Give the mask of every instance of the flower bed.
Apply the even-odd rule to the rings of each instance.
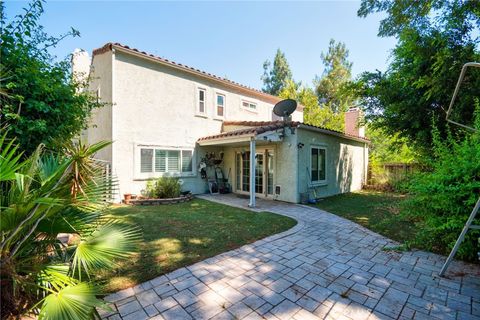
[[[189,194],[174,198],[156,199],[133,199],[129,201],[130,204],[135,205],[157,205],[170,204],[181,203],[193,200],[193,196],[190,192]]]

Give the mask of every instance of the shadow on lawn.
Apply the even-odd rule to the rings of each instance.
[[[480,297],[479,267],[455,261],[449,271],[450,279],[436,277],[445,257],[421,251],[405,252],[386,252],[382,248],[395,243],[348,221],[311,208],[297,208],[294,216],[302,222],[290,233],[259,241],[176,270],[135,287],[123,290],[107,297],[107,301],[115,303],[114,310],[125,319],[134,319],[153,317],[159,314],[165,319],[220,319],[265,318],[296,319],[313,318],[311,313],[320,318],[382,319],[403,317],[412,318],[417,314],[425,318],[441,311],[446,315],[470,317],[472,309],[465,313],[460,305],[452,305],[447,308],[440,298],[458,294],[459,289],[471,301]],[[286,215],[292,213],[290,205],[283,204],[275,209]],[[424,310],[410,303],[411,296],[415,303],[424,302],[428,308]],[[105,312],[104,316],[117,316]]]
[[[139,225],[144,233],[144,241],[139,249],[139,253],[129,260],[121,263],[114,273],[101,274],[99,278],[108,279],[107,291],[112,292],[147,281],[155,277],[219,254],[239,247],[265,237],[289,229],[297,222],[290,218],[265,212],[257,213],[197,199],[192,202],[168,206],[119,207],[113,210],[113,216],[122,221]]]

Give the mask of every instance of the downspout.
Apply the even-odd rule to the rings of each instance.
[[[256,144],[255,137],[251,137],[250,142],[250,189],[249,187],[250,194],[250,198],[249,207],[254,208],[255,208],[256,203],[255,194],[255,176],[256,154]]]

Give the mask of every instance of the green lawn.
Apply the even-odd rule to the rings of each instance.
[[[297,224],[294,219],[266,212],[257,213],[204,200],[196,199],[190,202],[180,204],[156,206],[120,206],[113,209],[112,213],[116,218],[139,225],[143,231],[144,239],[138,255],[121,265],[115,273],[101,274],[101,278],[107,279],[107,290],[112,292],[135,285],[181,267],[189,265],[207,258],[268,236],[287,230]]]
[[[416,230],[414,223],[406,220],[399,216],[399,206],[405,196],[400,194],[379,192],[375,191],[360,191],[330,197],[323,199],[314,205],[319,208],[335,214],[355,222],[371,230],[402,243],[413,240]]]

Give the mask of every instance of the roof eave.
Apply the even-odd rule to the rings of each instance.
[[[332,131],[303,124],[299,124],[298,127],[299,129],[303,129],[321,133],[325,134],[339,137],[344,139],[351,140],[364,143],[370,144],[370,141],[367,139],[359,137],[349,136],[339,132]]]
[[[203,146],[220,145],[224,144],[228,144],[242,142],[247,142],[251,140],[253,138],[255,138],[256,134],[243,134],[245,135],[230,136],[214,138],[207,138],[203,140],[199,140],[197,141],[198,145]]]
[[[140,58],[149,60],[180,71],[204,78],[223,85],[228,87],[233,88],[239,91],[248,93],[250,96],[254,96],[261,99],[268,101],[266,102],[274,103],[278,102],[282,100],[281,98],[245,87],[244,86],[223,80],[186,67],[163,61],[153,56],[137,51],[120,46],[114,43],[111,43],[109,48],[122,52],[133,55]]]

